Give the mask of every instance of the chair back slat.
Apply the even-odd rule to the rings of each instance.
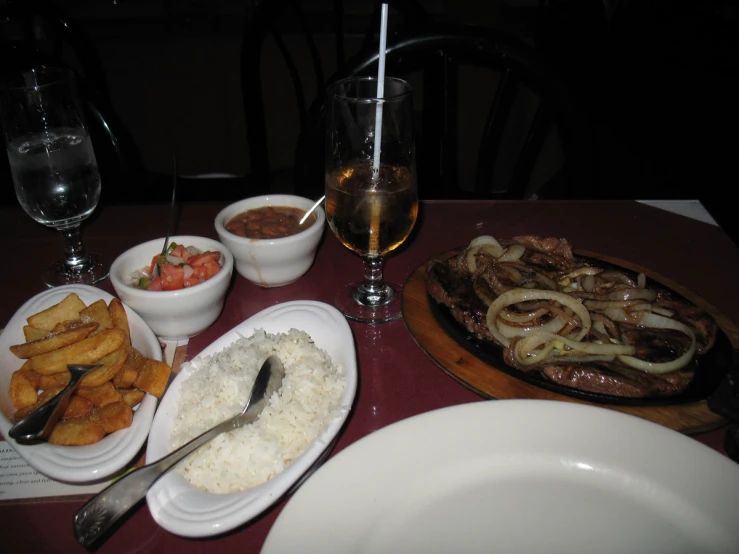
[[[499,156],[490,154],[499,152],[504,132],[508,124],[510,111],[515,97],[516,89],[518,85],[509,68],[504,68],[501,73],[486,121],[478,154],[477,170],[474,190],[475,196],[484,196],[489,190],[493,183]]]
[[[510,181],[508,192],[509,198],[522,198],[526,195],[535,166],[545,144],[546,139],[552,127],[553,118],[548,106],[548,101],[544,100],[539,104],[525,141],[514,168]]]
[[[540,60],[533,49],[516,38],[491,29],[464,25],[438,25],[412,29],[395,37],[386,50],[386,74],[418,80],[417,72],[423,74],[416,92],[420,106],[420,123],[417,127],[417,160],[420,196],[429,198],[526,198],[544,194],[554,176],[540,169],[543,160],[554,168],[550,173],[570,177],[572,181],[567,189],[558,188],[558,195],[572,189],[582,190],[593,179],[594,163],[591,131],[558,77]],[[322,187],[322,169],[323,157],[317,146],[323,145],[316,135],[321,133],[325,98],[319,96],[311,109],[296,151],[296,174],[303,194],[313,196],[320,194]],[[345,70],[332,76],[330,81],[353,75],[375,75],[379,56],[375,51],[362,51],[349,61]],[[494,92],[486,96],[483,86],[462,79],[462,72],[471,69],[483,71],[491,83],[497,83]],[[486,115],[476,145],[469,129],[457,129],[463,120],[469,124],[471,109]],[[460,150],[470,145],[477,151],[466,168],[460,163]],[[474,102],[487,102],[487,106],[470,105],[470,93]],[[470,85],[466,90],[460,90],[462,81]],[[550,145],[548,136],[553,136],[558,142]]]
[[[256,194],[269,191],[275,173],[268,146],[267,117],[265,113],[265,93],[262,78],[262,59],[266,37],[273,37],[295,92],[295,105],[301,130],[310,106],[306,92],[314,85],[320,95],[325,91],[327,73],[334,73],[333,69],[326,71],[316,40],[320,34],[331,39],[335,52],[335,71],[342,71],[346,67],[348,34],[359,35],[363,47],[377,51],[381,0],[372,0],[372,16],[360,20],[347,10],[347,0],[332,0],[329,4],[331,13],[315,13],[316,4],[303,0],[262,0],[245,14],[241,59],[241,84],[251,171],[256,186],[249,192]],[[385,0],[393,11],[392,28],[407,23],[419,24],[427,21],[426,12],[418,0]],[[300,49],[306,48],[309,62],[305,63],[303,52],[292,51],[290,46],[296,46],[287,40],[287,32],[301,36]],[[361,9],[366,8],[366,4],[351,4]],[[347,24],[354,20],[352,29]]]

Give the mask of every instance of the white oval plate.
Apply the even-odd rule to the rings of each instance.
[[[173,533],[188,537],[203,537],[224,533],[250,520],[269,507],[300,482],[329,452],[352,407],[357,386],[356,354],[351,330],[343,315],[330,305],[313,301],[293,301],[267,308],[235,327],[203,350],[196,358],[201,358],[222,350],[242,336],[251,336],[255,330],[262,329],[268,333],[286,332],[293,328],[306,331],[318,347],[326,351],[334,363],[344,368],[347,378],[346,388],[341,403],[341,413],[304,453],[282,472],[262,485],[239,493],[227,494],[212,494],[194,488],[174,470],[158,480],[147,493],[147,502],[153,518],[160,526]],[[153,421],[146,454],[147,464],[159,459],[169,452],[169,439],[176,414],[181,385],[188,378],[189,372],[187,366],[175,378],[164,397]]]
[[[260,553],[264,554],[339,553],[526,553],[735,553],[739,540],[739,465],[689,437],[636,417],[596,407],[553,401],[527,400],[491,400],[442,409],[406,419],[376,432],[347,447],[321,467],[289,501],[276,520]]]
[[[13,424],[10,419],[15,410],[9,394],[9,384],[12,373],[21,367],[22,361],[9,351],[9,346],[25,342],[23,328],[28,317],[59,302],[70,293],[76,293],[86,305],[100,299],[110,302],[114,297],[102,289],[85,285],[68,285],[47,290],[30,299],[13,316],[0,336],[0,428],[0,432],[24,460],[39,472],[55,480],[71,483],[90,483],[100,481],[113,475],[127,465],[140,450],[148,435],[156,407],[157,398],[147,394],[135,411],[132,426],[108,435],[97,443],[86,446],[61,446],[45,443],[34,445],[23,445],[8,437],[8,432]],[[128,317],[133,345],[147,357],[162,360],[162,350],[157,338],[145,322],[132,310],[124,305]]]

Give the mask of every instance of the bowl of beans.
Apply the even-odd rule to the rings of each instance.
[[[325,213],[322,207],[316,208],[302,224],[303,217],[314,204],[314,200],[293,195],[279,194],[270,194],[240,200],[223,209],[215,218],[215,227],[220,241],[233,253],[236,271],[246,279],[262,287],[275,287],[287,285],[294,282],[307,272],[313,263],[317,249],[325,227]]]

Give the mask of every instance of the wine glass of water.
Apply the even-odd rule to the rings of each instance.
[[[44,66],[20,72],[9,83],[5,83],[0,97],[2,120],[11,172],[17,198],[26,213],[39,223],[60,231],[67,241],[63,258],[52,265],[44,275],[44,282],[51,287],[67,284],[93,284],[108,276],[108,268],[96,255],[87,253],[82,243],[80,225],[97,207],[101,191],[100,175],[89,134],[77,94],[73,74],[66,70]]]
[[[378,80],[374,77],[353,77],[335,82],[328,90],[326,129],[326,170],[325,185],[327,218],[331,229],[342,244],[363,258],[364,280],[346,285],[335,298],[336,307],[349,319],[369,323],[379,323],[401,318],[401,285],[383,279],[383,263],[385,256],[403,244],[413,229],[418,213],[418,199],[416,178],[412,88],[409,83],[397,78],[385,78],[383,98],[378,98]]]

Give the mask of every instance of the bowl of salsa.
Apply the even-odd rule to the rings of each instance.
[[[234,257],[226,246],[210,238],[194,236],[175,236],[170,239],[166,252],[162,254],[164,237],[156,239],[134,246],[116,258],[111,266],[110,277],[116,293],[121,300],[141,316],[159,338],[174,339],[191,337],[200,333],[214,323],[222,311],[234,268]]]

